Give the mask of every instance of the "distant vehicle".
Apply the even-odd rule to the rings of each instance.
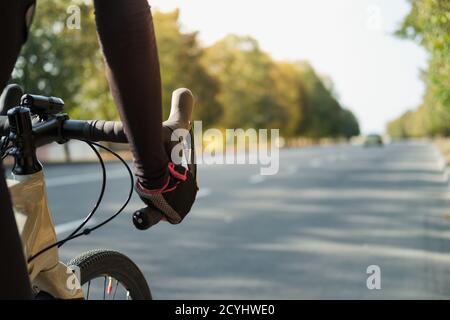
[[[364,147],[379,146],[383,146],[383,140],[381,136],[377,134],[369,134],[371,135],[367,135],[364,141]]]

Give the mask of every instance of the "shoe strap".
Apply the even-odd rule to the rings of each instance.
[[[175,165],[171,162],[169,162],[168,165],[169,175],[166,182],[163,187],[156,189],[148,189],[143,186],[137,179],[136,183],[136,187],[139,192],[144,194],[151,195],[161,194],[167,192],[173,191],[177,186],[180,183],[178,182],[173,186],[169,189],[170,182],[172,177],[183,182],[187,180],[188,170],[185,168],[181,166],[184,170],[183,174],[177,171],[176,172]]]
[[[182,181],[186,181],[188,177],[187,178],[188,171],[187,169],[181,166],[184,170],[184,173],[179,173],[181,172],[176,171],[175,166],[172,162],[169,162],[168,167],[170,174],[175,178]]]

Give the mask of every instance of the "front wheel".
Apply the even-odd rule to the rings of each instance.
[[[135,263],[126,256],[116,251],[98,249],[86,252],[74,258],[68,262],[68,267],[75,267],[75,270],[79,270],[80,283],[86,300],[115,300],[119,299],[134,300],[152,300],[151,293],[145,278]]]

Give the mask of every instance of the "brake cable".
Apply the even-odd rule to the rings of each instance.
[[[56,246],[60,247],[69,241],[75,239],[84,235],[88,235],[92,232],[103,226],[111,221],[115,218],[123,211],[130,201],[133,193],[134,187],[134,180],[132,172],[129,166],[123,158],[115,152],[109,148],[97,143],[84,140],[79,140],[88,144],[94,151],[97,156],[102,167],[102,176],[103,176],[101,192],[98,198],[94,207],[91,212],[77,228],[67,237],[48,246],[44,248],[34,255],[28,259],[28,264],[40,255]],[[106,170],[103,159],[99,152],[98,152],[94,146],[101,148],[107,151],[113,155],[119,160],[120,160],[127,170],[130,177],[131,185],[129,193],[127,198],[122,207],[109,218],[95,226],[91,228],[86,228],[82,231],[78,233],[88,222],[93,216],[97,210],[101,201],[103,197],[104,191],[106,187]]]
[[[130,190],[128,196],[126,200],[120,209],[110,217],[104,221],[93,227],[89,229],[89,233],[96,230],[101,227],[108,223],[118,216],[126,207],[129,203],[132,197],[134,189],[134,181],[133,174],[129,166],[123,158],[115,152],[109,148],[98,143],[92,142],[88,142],[96,146],[105,150],[114,155],[117,159],[121,161],[124,166],[127,170],[129,175],[131,184],[130,186]],[[87,230],[85,228],[85,230],[83,232]]]
[[[99,160],[102,170],[102,182],[101,191],[99,196],[94,207],[79,226],[67,237],[65,238],[67,239],[71,238],[73,236],[86,225],[93,216],[97,210],[103,198],[106,186],[106,168],[103,159],[92,143],[86,141],[82,141],[85,142],[92,149],[97,156]],[[58,244],[58,247],[61,247],[65,242]]]

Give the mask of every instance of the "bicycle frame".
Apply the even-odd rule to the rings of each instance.
[[[8,186],[12,198],[15,217],[22,242],[25,257],[27,261],[31,257],[48,246],[56,242],[56,234],[50,210],[48,204],[44,175],[42,170],[35,173],[27,175],[13,175],[13,179],[7,179]],[[79,280],[73,272],[63,263],[59,261],[58,248],[54,247],[41,254],[27,264],[30,280],[32,284],[33,290],[46,292],[59,299],[83,299],[83,294]]]

